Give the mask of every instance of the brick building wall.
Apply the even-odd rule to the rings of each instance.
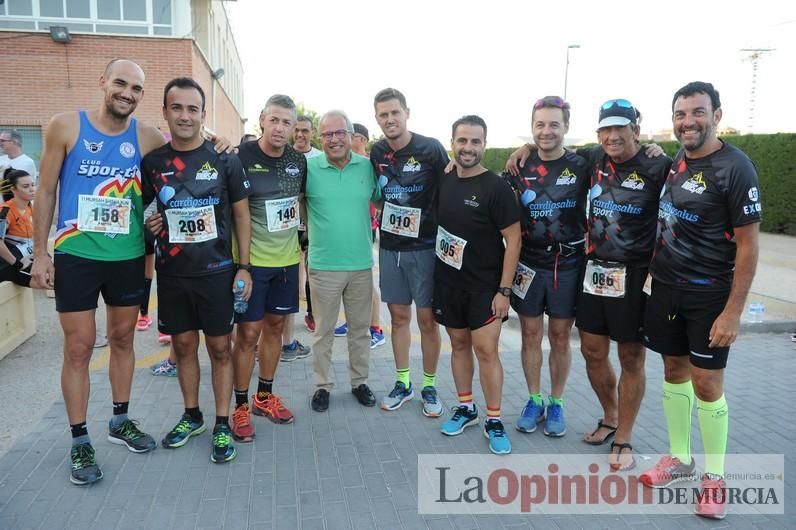
[[[168,129],[162,117],[162,89],[172,77],[184,75],[194,77],[206,91],[208,124],[213,112],[211,98],[210,69],[191,39],[132,37],[73,34],[71,42],[65,45],[53,42],[48,34],[0,32],[3,46],[0,46],[0,85],[0,126],[41,126],[43,134],[50,117],[60,112],[82,109],[93,109],[101,105],[102,95],[98,82],[105,66],[112,58],[123,57],[136,61],[143,68],[146,75],[145,94],[134,115],[145,123],[157,126],[166,133]],[[221,87],[216,85],[216,132],[236,143],[242,134],[243,128],[240,117]]]

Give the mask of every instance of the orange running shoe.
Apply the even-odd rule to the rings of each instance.
[[[259,394],[255,394],[252,399],[252,410],[254,414],[264,416],[274,423],[283,424],[288,424],[293,422],[294,418],[293,414],[284,406],[280,397],[273,393],[269,393],[261,400]]]
[[[705,473],[701,482],[701,492],[697,496],[697,501],[695,507],[695,514],[704,517],[714,519],[724,519],[726,515],[726,507],[727,497],[725,481],[719,476]]]
[[[238,441],[244,443],[252,442],[255,437],[255,431],[250,420],[250,409],[248,403],[235,407],[232,418],[232,426],[231,430],[234,438]]]
[[[690,464],[686,465],[681,462],[678,458],[667,455],[661,458],[655,466],[639,475],[639,481],[647,487],[656,488],[665,488],[675,483],[679,482],[696,480],[697,476],[695,469],[695,464],[692,457]]]

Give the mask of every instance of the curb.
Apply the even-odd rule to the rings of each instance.
[[[796,332],[796,321],[792,320],[778,320],[776,321],[768,321],[752,323],[750,322],[741,322],[740,333],[789,333]]]

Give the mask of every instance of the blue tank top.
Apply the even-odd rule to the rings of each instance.
[[[137,135],[137,120],[132,118],[126,132],[113,136],[104,134],[92,125],[85,111],[79,111],[80,127],[77,141],[65,158],[59,177],[59,209],[55,242],[55,251],[99,261],[118,261],[136,258],[144,255],[143,220],[140,167],[142,158]]]

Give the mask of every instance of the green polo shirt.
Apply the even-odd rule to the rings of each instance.
[[[369,208],[370,200],[377,201],[381,195],[372,165],[367,158],[352,153],[350,162],[342,169],[330,164],[325,155],[307,160],[307,176],[305,194],[309,243],[309,269],[333,271],[351,271],[368,269],[373,267],[371,222]]]

